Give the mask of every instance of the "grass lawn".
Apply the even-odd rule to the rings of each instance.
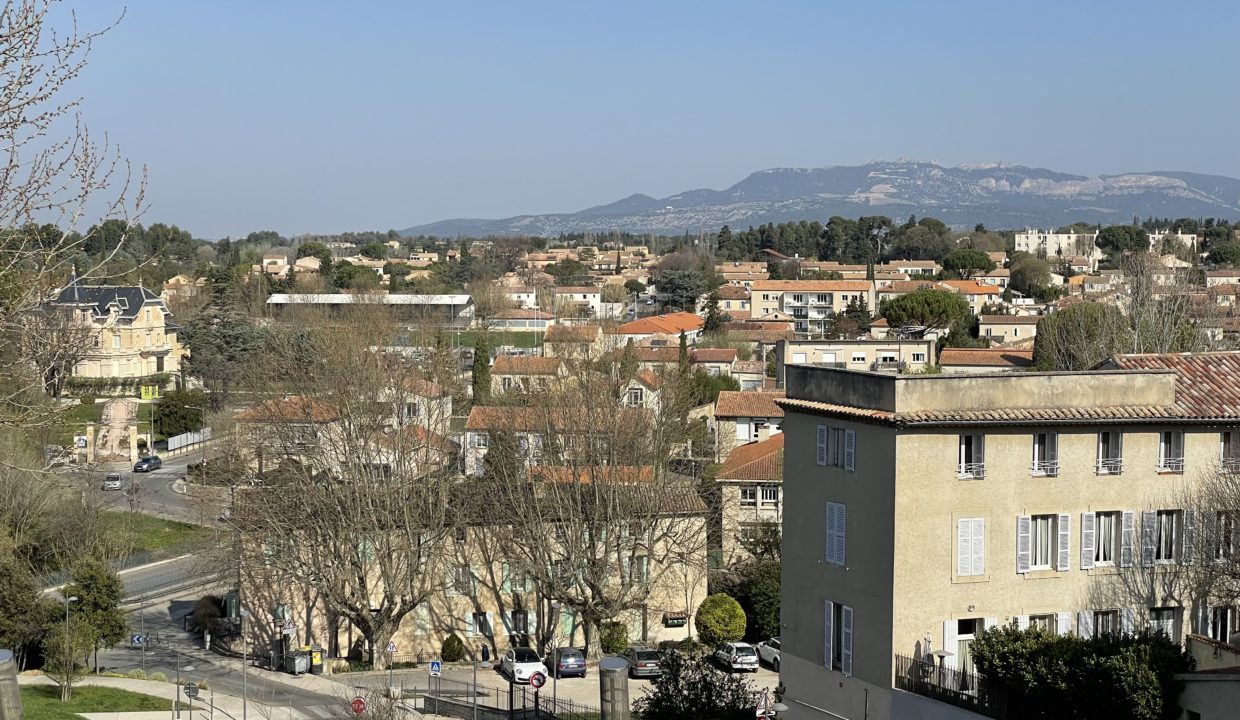
[[[142,514],[119,511],[104,511],[102,515],[107,532],[116,537],[123,538],[136,551],[146,551],[151,552],[185,547],[200,543],[208,543],[213,531],[209,529],[190,524],[177,522]]]
[[[510,331],[497,330],[486,332],[470,331],[455,333],[457,343],[462,347],[473,347],[479,335],[486,335],[489,344],[492,348],[502,345],[526,348],[538,347],[541,332],[532,331]]]
[[[74,688],[70,702],[63,704],[60,700],[60,690],[59,686],[22,686],[20,691],[25,720],[79,720],[79,713],[148,711],[170,711],[172,703],[170,698],[160,698],[119,689],[93,686],[78,686]]]

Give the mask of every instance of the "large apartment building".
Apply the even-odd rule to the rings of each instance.
[[[790,718],[923,718],[926,699],[900,690],[900,663],[911,658],[969,671],[971,641],[983,628],[1009,623],[1087,635],[1124,629],[1159,628],[1178,640],[1190,631],[1224,640],[1238,628],[1236,607],[1185,591],[1176,576],[1209,549],[1195,539],[1208,519],[1183,504],[1186,491],[1200,478],[1240,460],[1240,353],[1117,357],[1107,369],[1069,373],[903,376],[798,365],[788,365],[784,411],[782,674]]]
[[[176,337],[178,328],[173,322],[171,314],[160,296],[142,286],[86,286],[71,282],[49,304],[49,308],[72,314],[74,322],[88,329],[93,336],[92,346],[73,369],[73,376],[93,378],[138,378],[160,374],[178,375],[184,357],[188,354]]]
[[[865,300],[868,309],[875,310],[874,284],[867,280],[764,280],[751,283],[751,313],[753,317],[761,317],[774,313],[783,313],[792,317],[794,322],[794,331],[801,334],[820,334],[831,330],[830,322],[834,314],[843,312],[852,300]]]
[[[1082,256],[1088,258],[1094,264],[1102,257],[1102,253],[1095,244],[1097,233],[1058,232],[1038,229],[1026,229],[1025,231],[1015,233],[1015,252],[1023,252],[1053,260],[1060,258],[1068,259]]]

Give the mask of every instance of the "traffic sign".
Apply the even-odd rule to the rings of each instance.
[[[183,690],[186,696],[192,699],[197,697],[199,693],[199,687],[194,683],[190,682],[185,684]]]
[[[132,634],[131,637],[131,645],[146,645],[147,636],[143,634]]]
[[[350,707],[354,714],[359,715],[363,714],[366,709],[366,700],[359,696],[353,699],[350,704]]]
[[[393,654],[397,652],[397,647],[394,641],[389,641],[389,642],[386,648],[386,653]]]
[[[529,682],[532,687],[536,689],[542,688],[546,681],[546,676],[542,673],[536,672],[531,675]]]
[[[440,660],[432,660],[429,664],[429,675],[432,677],[441,677],[442,665]]]
[[[769,691],[764,691],[755,709],[755,718],[767,718],[774,717]]]

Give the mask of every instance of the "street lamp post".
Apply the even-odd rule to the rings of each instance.
[[[488,670],[493,667],[492,663],[486,660],[481,661],[475,661],[473,664],[473,685],[472,692],[473,720],[477,720],[478,714],[478,700],[477,677],[477,672],[480,665],[484,670]]]
[[[68,701],[67,693],[70,687],[68,680],[72,672],[72,665],[75,661],[71,646],[69,618],[69,613],[70,603],[80,600],[77,596],[68,596],[64,598],[65,610],[65,650],[64,661],[66,666],[65,673],[65,681],[62,687],[62,702]]]
[[[244,609],[240,611],[240,632],[243,651],[243,664],[242,668],[243,690],[243,716],[242,720],[248,720],[248,697],[247,676],[248,654],[248,644],[245,632],[245,619],[250,616],[250,612]]]
[[[557,696],[559,667],[558,666],[559,662],[557,656],[556,649],[558,633],[559,613],[562,606],[559,602],[554,601],[551,603],[552,615],[552,623],[557,623],[553,625],[552,636],[552,648],[551,657],[553,666],[551,670],[553,686],[553,713],[558,712]]]
[[[182,667],[181,662],[182,656],[180,652],[176,652],[177,662],[177,678],[174,690],[174,717],[179,720],[180,716],[180,696],[182,691],[181,680],[180,681]],[[193,672],[196,668],[192,665],[186,665],[183,669],[187,672]]]

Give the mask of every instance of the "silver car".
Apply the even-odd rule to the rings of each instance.
[[[732,671],[742,671],[757,672],[759,668],[758,653],[751,644],[740,642],[722,644],[714,653],[715,660],[725,669]]]
[[[105,491],[118,491],[122,489],[122,478],[120,474],[116,473],[111,473],[106,476],[101,489]]]

